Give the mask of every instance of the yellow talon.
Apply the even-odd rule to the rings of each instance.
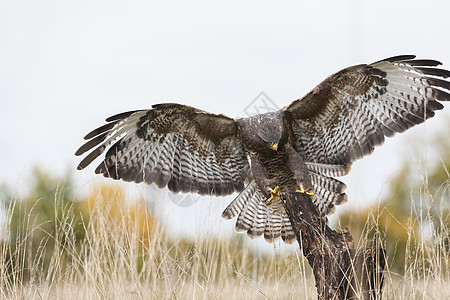
[[[296,192],[303,193],[305,193],[310,196],[312,196],[315,194],[312,192],[308,192],[304,189],[303,185],[300,185],[300,190],[296,190]]]
[[[272,190],[271,188],[269,189],[271,194],[271,197],[266,201],[271,202],[275,197],[276,196],[280,197],[280,196],[278,192],[279,190],[279,186],[277,186]]]

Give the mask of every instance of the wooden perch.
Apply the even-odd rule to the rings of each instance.
[[[353,240],[347,228],[343,232],[339,233],[328,227],[326,219],[321,217],[309,195],[302,193],[281,194],[282,200],[291,222],[298,242],[313,271],[319,299],[381,299],[381,294],[383,282],[383,272],[385,265],[385,250],[380,248],[353,249]]]

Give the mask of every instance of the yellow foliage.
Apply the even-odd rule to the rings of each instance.
[[[94,214],[102,216],[101,220],[106,220],[108,226],[117,230],[136,235],[138,240],[144,243],[142,246],[146,246],[156,223],[148,211],[143,199],[130,201],[126,201],[125,191],[120,187],[108,185],[101,185],[99,186],[94,186],[87,198],[79,203],[80,210],[87,216],[91,216]]]

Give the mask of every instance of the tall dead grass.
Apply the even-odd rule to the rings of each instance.
[[[34,234],[40,233],[43,224],[34,224],[31,217],[23,221],[22,225],[27,229],[25,235],[16,239],[15,245],[6,242],[2,244],[0,256],[0,275],[1,289],[0,298],[7,299],[218,299],[263,299],[300,297],[306,299],[314,296],[314,284],[309,280],[310,274],[300,254],[290,255],[260,256],[253,253],[237,239],[229,240],[221,239],[171,240],[156,218],[144,225],[152,228],[142,231],[142,222],[136,222],[136,218],[131,218],[132,212],[124,210],[112,216],[109,209],[104,207],[104,201],[94,201],[94,205],[90,207],[89,221],[84,223],[86,233],[81,243],[76,239],[77,235],[74,231],[76,219],[70,214],[55,213],[57,226],[42,239],[37,251],[33,251],[30,244]],[[49,259],[44,257],[50,240],[54,246]],[[11,201],[10,211],[21,205],[20,201]],[[55,198],[55,211],[60,203]]]

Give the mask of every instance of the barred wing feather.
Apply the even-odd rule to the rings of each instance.
[[[295,148],[308,162],[327,164],[349,164],[360,158],[373,152],[375,146],[382,144],[385,138],[406,130],[434,116],[434,112],[444,107],[439,101],[450,101],[450,82],[442,79],[450,76],[450,71],[436,68],[441,63],[434,60],[417,60],[413,54],[389,58],[369,65],[359,65],[347,68],[329,77],[304,97],[291,103],[283,110],[291,117],[293,124],[293,129],[297,137]]]
[[[102,126],[86,135],[87,142],[77,151],[75,155],[81,155],[86,152],[91,151],[79,164],[78,169],[83,169],[107,150],[105,158],[95,171],[105,176],[126,181],[154,183],[161,188],[167,186],[173,192],[191,192],[200,194],[221,196],[239,192],[244,189],[244,181],[248,174],[249,168],[242,144],[236,136],[236,126],[234,120],[225,116],[210,114],[191,107],[177,104],[161,104],[153,106],[151,110],[141,110],[124,113],[108,118],[106,125]]]

